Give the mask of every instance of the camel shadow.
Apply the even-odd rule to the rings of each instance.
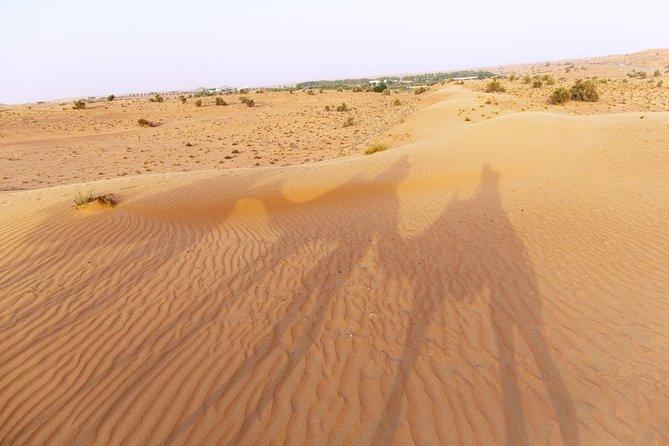
[[[474,197],[469,200],[454,198],[432,225],[410,242],[425,249],[412,251],[417,254],[409,262],[432,266],[418,271],[415,283],[432,283],[437,285],[428,290],[421,290],[413,294],[412,313],[413,323],[405,337],[400,358],[400,362],[375,433],[373,444],[389,444],[399,425],[406,382],[414,367],[421,347],[426,341],[432,315],[443,307],[448,299],[466,301],[482,291],[488,294],[488,313],[497,349],[505,425],[505,443],[511,445],[530,445],[520,392],[518,366],[516,362],[516,345],[519,341],[527,344],[540,371],[564,444],[578,445],[578,435],[574,412],[574,405],[544,336],[541,312],[541,296],[529,254],[508,218],[502,205],[499,189],[499,174],[487,165],[482,168],[480,183]]]

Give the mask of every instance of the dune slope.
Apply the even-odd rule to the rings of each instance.
[[[579,117],[542,113],[512,114],[474,124],[455,124],[454,114],[466,94],[445,88],[396,130],[411,135],[399,147],[381,153],[300,166],[196,172],[106,180],[94,184],[95,191],[120,195],[118,207],[74,211],[71,200],[80,185],[3,194],[0,203],[0,444],[262,444],[266,443],[401,444],[667,444],[669,403],[667,388],[669,260],[669,113],[633,113]]]

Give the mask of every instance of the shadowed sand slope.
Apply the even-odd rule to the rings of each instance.
[[[445,90],[398,128],[413,134],[401,147],[370,156],[293,167],[126,178],[95,183],[95,191],[120,195],[117,208],[74,211],[71,204],[76,185],[0,195],[0,444],[263,444],[267,443],[356,444],[666,444],[669,422],[668,376],[669,208],[669,112],[572,117],[542,113],[514,114],[467,126],[454,126],[452,101],[469,100],[460,91]]]

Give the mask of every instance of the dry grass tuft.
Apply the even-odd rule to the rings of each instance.
[[[104,207],[115,207],[118,203],[118,198],[111,194],[96,195],[91,191],[85,193],[81,192],[78,193],[74,200],[76,210],[79,209],[87,205],[92,203],[96,203]]]
[[[365,156],[366,155],[370,155],[379,152],[387,150],[389,147],[388,145],[379,143],[373,143],[366,147],[364,151]]]

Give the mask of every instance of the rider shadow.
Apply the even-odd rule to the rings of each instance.
[[[530,444],[521,398],[520,381],[516,359],[516,343],[523,342],[527,345],[538,367],[564,443],[573,445],[579,442],[572,400],[545,338],[541,310],[541,296],[529,255],[522,241],[516,233],[503,208],[498,188],[499,174],[487,165],[482,169],[481,182],[474,197],[470,199],[453,199],[440,216],[428,229],[411,241],[415,257],[409,260],[415,265],[425,265],[412,280],[418,289],[413,295],[412,310],[413,323],[406,335],[396,376],[391,386],[374,438],[373,444],[389,444],[399,426],[407,381],[413,370],[421,347],[427,341],[432,315],[442,310],[447,299],[465,301],[487,290],[489,315],[495,341],[501,383],[506,445]],[[425,289],[424,284],[433,284]]]

